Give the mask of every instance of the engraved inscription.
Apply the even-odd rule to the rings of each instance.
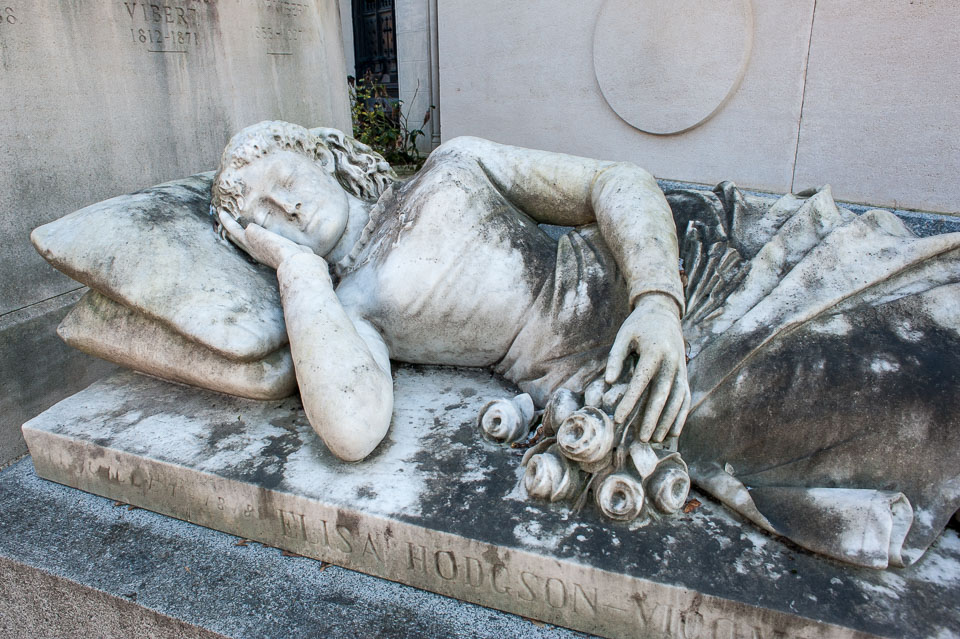
[[[490,564],[477,557],[467,555],[461,556],[448,549],[430,550],[425,546],[406,541],[401,564],[407,571],[430,577],[437,577],[444,582],[458,583],[473,589],[481,589],[500,595],[504,595],[522,602],[537,602],[554,609],[562,609],[595,617],[599,611],[601,594],[596,587],[590,587],[572,580],[553,575],[545,576],[529,570],[513,571],[503,563]]]
[[[302,3],[297,2],[290,0],[260,0],[260,6],[262,10],[283,16],[296,18],[303,14],[307,5]]]
[[[706,619],[703,614],[694,610],[686,610],[658,602],[648,601],[646,595],[638,593],[633,596],[636,607],[636,616],[638,628],[678,639],[790,639],[790,635],[778,630],[773,630],[721,617]]]
[[[168,53],[181,54],[188,53],[190,49],[200,43],[200,10],[194,4],[209,4],[210,0],[201,3],[197,0],[182,0],[175,3],[157,3],[133,1],[123,1],[123,7],[130,20],[129,34],[134,43],[150,53]]]
[[[300,28],[273,26],[256,25],[254,28],[255,38],[261,40],[291,42],[298,41],[301,37],[304,30]]]
[[[295,44],[306,37],[304,29],[296,24],[297,19],[301,17],[307,8],[306,4],[289,0],[259,0],[259,6],[262,14],[267,20],[253,26],[254,39],[264,41],[267,47],[267,54],[273,56],[293,56]]]
[[[0,29],[7,26],[16,24],[18,21],[14,8],[7,6],[0,7]]]
[[[404,571],[413,585],[435,584],[452,592],[475,591],[477,600],[503,603],[509,598],[529,612],[603,622],[612,615],[636,628],[639,635],[652,635],[684,639],[792,639],[793,635],[764,626],[757,626],[730,615],[720,615],[697,604],[686,607],[665,603],[642,591],[605,591],[558,571],[543,571],[529,565],[523,568],[512,566],[500,560],[460,553],[448,547],[430,546],[409,541],[390,540],[393,535],[364,528],[355,516],[323,518],[284,508],[271,509],[220,495],[214,482],[196,476],[189,481],[151,472],[150,466],[113,464],[102,458],[86,460],[82,467],[84,473],[103,486],[110,485],[124,488],[121,494],[127,499],[131,498],[130,487],[140,494],[152,493],[166,498],[165,502],[189,500],[201,494],[202,508],[190,511],[202,519],[219,520],[255,519],[273,526],[276,533],[289,542],[277,544],[298,552],[314,552],[349,567],[368,568],[386,577]],[[58,461],[68,467],[71,461],[65,457]]]

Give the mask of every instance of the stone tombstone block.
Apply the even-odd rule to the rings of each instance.
[[[31,230],[88,205],[158,183],[215,168],[228,137],[241,128],[264,119],[285,119],[317,126],[350,127],[337,0],[154,0],[150,1],[0,0],[0,190],[0,348],[0,390],[0,466],[25,451],[18,426],[56,401],[88,385],[112,366],[69,348],[56,337],[55,326],[81,294],[78,284],[47,265],[29,242]],[[197,273],[198,278],[216,277],[210,273]]]
[[[636,527],[601,519],[592,505],[575,514],[571,507],[526,498],[518,456],[484,439],[475,424],[478,411],[491,399],[509,396],[511,387],[485,370],[402,365],[395,370],[397,393],[392,434],[371,458],[357,463],[337,461],[312,430],[296,398],[261,403],[176,385],[128,372],[118,373],[69,398],[24,425],[37,476],[299,554],[444,595],[606,637],[682,639],[866,639],[876,637],[955,637],[959,626],[960,540],[952,529],[917,564],[891,573],[837,563],[801,550],[749,526],[700,492],[691,511]],[[302,608],[306,624],[321,604],[313,595],[296,599],[296,580],[284,591]],[[20,519],[15,513],[0,521],[15,532]],[[529,636],[494,629],[479,636]],[[452,616],[446,632],[467,634]],[[342,608],[364,620],[362,605]],[[331,592],[320,579],[315,596]],[[270,636],[267,623],[252,636]],[[224,610],[243,597],[227,597]],[[401,629],[404,614],[392,616]],[[190,543],[177,551],[196,552]]]
[[[843,0],[818,4],[813,25],[794,188],[799,190],[830,182],[840,200],[864,201],[883,206],[958,213],[960,192],[956,177],[960,169],[960,74],[957,70],[957,52],[960,48],[960,3],[945,1],[905,2]]]
[[[27,241],[31,229],[98,200],[215,167],[231,132],[262,119],[279,119],[344,128],[350,127],[337,3],[333,0],[175,0],[88,2],[81,0],[0,0],[0,149],[0,226],[5,249],[0,256],[0,315],[77,287],[44,263]]]
[[[804,66],[814,2],[681,2],[600,0],[561,4],[540,0],[524,3],[495,0],[483,3],[451,2],[438,5],[443,139],[474,134],[510,144],[638,163],[658,177],[710,184],[734,178],[739,185],[777,192],[790,191],[802,97]]]

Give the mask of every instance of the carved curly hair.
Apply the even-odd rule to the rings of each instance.
[[[244,198],[245,185],[239,174],[239,170],[273,151],[288,150],[306,155],[328,169],[348,192],[366,201],[375,202],[384,190],[398,178],[384,158],[366,145],[334,128],[319,128],[309,129],[295,124],[279,121],[264,121],[241,130],[232,137],[222,155],[219,169],[213,181],[211,208],[213,212],[225,211],[235,218],[239,218],[245,205]]]

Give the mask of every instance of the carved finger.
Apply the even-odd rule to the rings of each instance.
[[[675,377],[675,372],[670,369],[659,371],[654,381],[644,411],[638,435],[639,439],[645,442],[650,441],[671,391]]]
[[[222,230],[230,240],[234,242],[239,246],[244,247],[245,245],[244,238],[245,232],[242,226],[231,216],[227,213],[220,211],[218,217]]]
[[[683,378],[682,372],[678,372],[675,376],[669,399],[666,404],[651,438],[655,442],[662,442],[664,438],[668,433],[673,425],[686,397],[686,384]]]
[[[610,352],[604,378],[607,384],[613,385],[619,378],[622,371],[624,362],[631,351],[631,344],[633,337],[628,331],[624,331],[622,327],[618,333]]]
[[[626,392],[617,407],[615,414],[615,422],[618,424],[626,423],[647,386],[659,367],[660,362],[655,360],[641,362],[636,369]]]
[[[684,394],[684,400],[676,419],[669,433],[669,437],[678,437],[681,433],[687,417],[691,402],[691,394],[688,386]]]

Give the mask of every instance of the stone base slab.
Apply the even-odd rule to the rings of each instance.
[[[292,554],[233,536],[39,479],[29,457],[0,472],[0,635],[3,639],[130,638],[182,639],[355,639],[362,636],[383,639],[449,639],[452,634],[462,639],[576,639],[583,634],[470,604]]]
[[[39,476],[290,551],[449,596],[584,631],[615,637],[771,637],[960,636],[960,538],[949,530],[920,563],[908,569],[883,572],[855,568],[796,550],[738,520],[703,496],[694,495],[703,505],[690,513],[635,529],[602,521],[591,506],[576,514],[565,507],[528,501],[519,488],[519,454],[484,442],[475,428],[476,412],[490,399],[511,395],[512,389],[484,370],[402,366],[395,374],[396,404],[391,434],[367,461],[348,465],[332,457],[309,427],[298,401],[256,402],[175,385],[131,373],[119,373],[70,397],[24,425],[23,431]]]

